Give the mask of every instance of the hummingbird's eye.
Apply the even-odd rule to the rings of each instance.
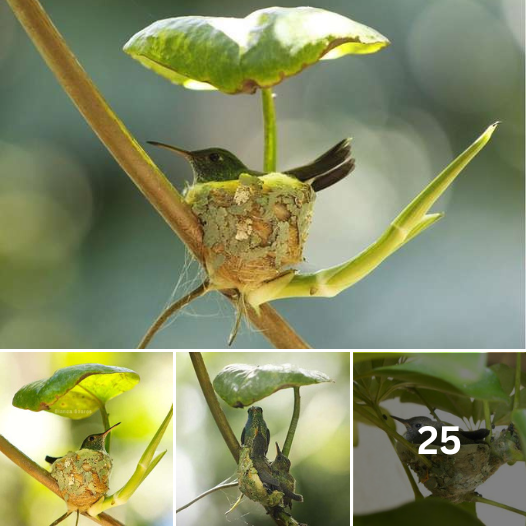
[[[91,435],[89,438],[89,441],[93,441],[94,439],[93,435],[92,437]]]
[[[221,155],[216,152],[212,152],[214,153],[209,154],[209,160],[213,162],[218,162],[222,160],[222,159]]]
[[[415,424],[416,429],[417,428],[420,428],[422,426],[420,425],[422,424],[419,423]]]

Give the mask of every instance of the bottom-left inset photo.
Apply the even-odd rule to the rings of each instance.
[[[172,423],[173,371],[173,354],[169,352],[0,352],[0,469],[2,476],[0,487],[1,524],[21,526],[65,526],[97,524],[105,526],[168,526],[173,524],[173,427]]]

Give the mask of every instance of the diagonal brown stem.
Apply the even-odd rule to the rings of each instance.
[[[0,434],[0,450],[3,454],[26,472],[61,498],[57,482],[51,477],[50,473],[46,471],[14,446],[4,437]],[[87,513],[83,513],[83,515],[103,526],[125,526],[120,522],[105,513],[98,514],[98,518],[91,517]]]
[[[91,127],[119,164],[162,217],[182,240],[197,259],[202,263],[202,231],[197,219],[181,196],[138,143],[106,102],[51,21],[38,0],[6,0],[62,87],[72,100]],[[260,317],[252,310],[247,311],[251,321],[276,348],[308,348],[307,344],[268,304],[262,308]]]
[[[239,462],[239,453],[240,445],[218,401],[212,385],[210,381],[210,378],[202,357],[201,353],[197,352],[190,352],[190,357],[198,380],[202,391],[214,419],[232,455],[237,463]]]

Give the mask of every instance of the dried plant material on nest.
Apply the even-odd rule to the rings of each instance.
[[[243,292],[256,289],[261,283],[276,278],[287,268],[302,261],[303,250],[311,221],[315,194],[310,185],[281,173],[274,173],[259,177],[243,174],[235,181],[200,183],[190,187],[185,199],[199,219],[204,231],[204,252],[207,271],[213,284],[219,288],[235,288]]]
[[[68,505],[67,509],[85,511],[109,491],[109,477],[112,467],[112,461],[109,455],[103,452],[87,449],[82,449],[76,452],[69,452],[63,457],[52,463],[51,476],[57,481],[61,495]]]

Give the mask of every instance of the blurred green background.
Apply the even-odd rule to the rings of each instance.
[[[393,43],[379,54],[341,58],[316,65],[276,87],[279,130],[279,167],[283,169],[309,161],[346,136],[352,136],[357,167],[350,178],[319,195],[303,268],[310,271],[342,262],[372,243],[399,211],[443,168],[495,120],[503,121],[490,143],[434,208],[446,211],[446,218],[392,257],[366,279],[334,299],[277,301],[277,308],[312,346],[329,348],[524,348],[524,4],[515,0],[405,0],[353,2],[346,0],[320,0],[315,4],[376,28]],[[0,348],[133,348],[175,290],[176,297],[188,290],[198,271],[196,264],[187,269],[184,247],[118,167],[62,91],[4,1],[0,7]],[[244,16],[255,9],[274,5],[265,1],[157,0],[62,2],[50,0],[43,2],[53,20],[113,108],[140,142],[158,140],[193,149],[216,145],[235,151],[250,167],[262,167],[261,97],[189,91],[171,84],[127,57],[120,49],[131,35],[157,19],[186,15]],[[232,307],[215,292],[195,303],[152,343],[161,348],[216,348],[225,344],[234,319]],[[152,147],[147,149],[180,190],[191,177],[190,167],[180,158]],[[259,333],[244,327],[235,345],[242,348],[269,346]],[[285,0],[283,6],[299,5]]]
[[[302,368],[320,370],[336,382],[309,386],[300,389],[301,413],[290,455],[292,465],[291,472],[297,480],[296,490],[306,499],[303,503],[294,503],[292,511],[295,519],[313,525],[349,526],[350,519],[350,353],[283,353],[222,352],[218,353],[203,353],[211,381],[224,366],[234,363],[244,363],[255,365],[291,363]],[[235,473],[236,467],[206,404],[187,353],[176,353],[177,482],[176,509]],[[229,516],[223,515],[234,503],[240,494],[236,487],[215,492],[177,514],[177,526],[236,524],[262,526],[272,524],[261,506],[245,498]],[[275,457],[275,440],[282,445],[286,437],[293,409],[293,389],[284,389],[254,404],[263,408],[265,420],[271,432],[270,460]],[[239,440],[247,418],[247,409],[234,409],[220,400],[221,405],[232,428]]]
[[[123,422],[112,432],[111,453],[114,462],[109,491],[116,491],[125,484],[134,471],[142,454],[169,410],[173,394],[173,353],[147,353],[111,352],[89,353],[78,352],[62,353],[11,353],[1,352],[0,357],[0,433],[15,446],[44,468],[50,467],[44,460],[45,455],[60,456],[71,450],[77,450],[88,435],[101,432],[103,428],[99,411],[86,419],[75,421],[46,412],[33,412],[16,408],[11,404],[14,394],[23,386],[33,381],[49,378],[57,369],[81,363],[98,363],[129,368],[138,373],[141,380],[133,389],[109,401],[107,405],[111,423]],[[66,511],[65,503],[0,453],[0,510],[1,524],[11,526],[49,525]],[[127,503],[110,511],[110,515],[130,526],[169,526],[173,524],[173,426],[169,425],[158,451],[167,449],[166,455]],[[60,524],[67,526],[75,524],[76,514]],[[81,518],[79,524],[93,524],[87,519]]]

